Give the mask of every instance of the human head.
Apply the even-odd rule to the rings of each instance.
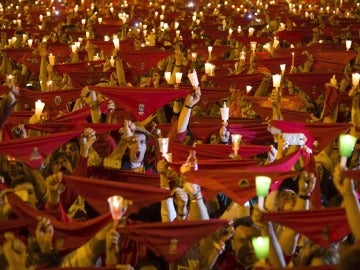
[[[21,197],[21,199],[31,206],[31,207],[36,209],[36,205],[38,201],[37,199],[36,192],[32,179],[28,177],[24,174],[25,175],[17,175],[17,178],[10,183],[10,188],[12,188],[17,195]]]
[[[354,246],[353,246],[342,255],[341,256],[339,264],[337,268],[339,270],[348,270],[359,269],[360,267],[360,245],[358,244]]]
[[[131,163],[139,163],[143,162],[145,155],[147,147],[147,137],[144,133],[136,130],[132,139],[129,144],[129,158]]]
[[[238,262],[246,268],[251,267],[257,260],[253,248],[251,241],[253,237],[260,236],[260,232],[254,225],[250,217],[243,217],[235,220],[233,224],[235,231],[231,240],[231,246],[237,258]]]
[[[59,150],[59,151],[67,154],[71,162],[73,169],[75,166],[79,155],[80,147],[78,142],[76,139],[66,142]]]
[[[69,156],[65,153],[60,151],[57,151],[51,156],[49,164],[50,168],[50,174],[54,174],[60,172],[70,175],[71,174],[73,170],[71,164]]]

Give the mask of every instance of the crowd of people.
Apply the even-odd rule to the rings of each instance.
[[[6,0],[0,6],[1,93],[0,116],[1,139],[0,146],[0,270],[77,268],[126,269],[222,269],[355,269],[359,266],[360,212],[358,186],[360,105],[359,101],[360,29],[360,3],[351,0],[323,1],[304,0],[300,1],[161,1],[124,1],[56,0],[52,1]],[[260,236],[270,238],[269,252],[265,259],[260,259],[254,250],[252,240]],[[341,155],[339,137],[346,134],[357,140],[346,159]],[[272,179],[266,198],[257,194],[256,176],[266,176]],[[112,196],[118,196],[114,205],[110,205]]]

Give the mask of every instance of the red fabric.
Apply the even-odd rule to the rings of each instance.
[[[89,41],[96,46],[96,47],[105,52],[105,54],[110,55],[114,50],[114,46],[112,41],[106,41],[94,40]],[[126,40],[121,40],[120,43],[120,49],[123,50],[130,51],[128,50],[133,50],[134,46],[133,44],[134,40],[130,39]]]
[[[203,238],[213,233],[224,226],[228,225],[228,221],[219,219],[209,219],[211,220],[187,221],[178,221],[163,223],[158,223],[140,224],[119,228],[119,232],[128,236],[136,241],[144,244],[156,254],[161,256],[170,262],[176,261],[190,248],[197,243]]]
[[[232,86],[236,87],[238,89],[245,89],[247,85],[252,85],[253,89],[257,89],[261,82],[263,77],[263,74],[258,73],[256,74],[242,74],[238,75],[218,76],[209,76],[208,75],[207,80],[212,83],[213,86],[217,87],[221,87],[226,89]]]
[[[75,122],[70,122],[66,123],[62,122],[48,122],[50,123],[32,124],[26,124],[25,126],[26,128],[40,131],[50,133],[56,133],[71,130],[81,130],[81,131],[88,127],[93,129],[98,133],[102,133],[107,131],[114,130],[121,128],[124,125],[117,124],[99,123]]]
[[[327,146],[331,143],[342,133],[343,133],[351,127],[351,124],[345,123],[329,123],[315,122],[311,123],[307,122],[284,121],[278,120],[272,120],[271,125],[281,130],[286,133],[303,133],[307,138],[306,145],[311,149],[316,152],[320,152]],[[318,146],[314,149],[314,141],[318,141]]]
[[[72,84],[75,87],[84,87],[90,85],[94,85],[98,83],[103,79],[108,80],[111,74],[111,72],[87,71],[85,72],[68,72],[67,74],[70,76]]]
[[[87,70],[90,64],[90,62],[81,62],[79,63],[73,63],[55,64],[53,67],[54,70],[60,73],[65,74],[69,72],[77,72],[80,70]]]
[[[37,169],[39,168],[46,157],[63,144],[73,138],[81,134],[82,130],[75,130],[73,131],[61,132],[54,134],[29,138],[13,140],[5,142],[0,142],[0,152],[14,157],[24,162],[31,167]],[[35,157],[31,155],[35,153],[35,149],[36,147],[40,156]]]
[[[126,51],[120,50],[120,54],[126,62],[128,62],[137,72],[141,73],[145,73],[149,71],[149,69],[156,65],[158,62],[172,54],[174,52],[161,50],[157,48],[146,48],[136,51]]]
[[[91,116],[90,115],[90,111],[88,107],[84,107],[84,108],[71,112],[64,114],[64,115],[53,118],[50,119],[50,122],[76,122],[85,121],[87,117]]]
[[[255,177],[258,175],[262,175],[270,177],[274,181],[280,180],[297,175],[299,172],[290,171],[293,166],[299,158],[303,151],[298,151],[272,163],[261,167],[249,167],[246,169],[241,170],[237,169],[230,169],[224,170],[216,167],[216,168],[204,170],[192,171],[186,172],[187,181],[198,184],[210,190],[224,193],[233,200],[242,205],[242,204],[256,195],[255,186]],[[244,186],[239,186],[241,179],[245,179],[248,181],[248,185]]]
[[[292,64],[292,55],[290,54],[289,56],[285,57],[279,57],[257,61],[257,65],[262,65],[269,69],[270,73],[275,74],[280,74],[281,72],[280,65],[282,64],[286,64],[287,69],[291,69],[290,68]],[[302,64],[303,64],[306,59],[305,55],[300,54],[302,55],[295,55],[294,60],[294,66],[298,66]]]
[[[285,40],[290,43],[294,45],[295,45],[298,43],[307,43],[311,40],[313,35],[312,31],[306,30],[285,30],[283,31],[279,31],[275,34],[279,39],[280,40]]]
[[[323,65],[329,64],[329,69],[334,72],[335,71],[339,72],[343,71],[343,70],[348,63],[356,57],[357,53],[356,51],[346,51],[345,46],[344,44],[344,50],[336,50],[316,51],[314,54],[315,65],[317,61],[318,62],[323,63]]]
[[[270,221],[284,225],[306,236],[314,242],[323,247],[328,248],[330,244],[341,240],[347,235],[351,233],[351,231],[347,221],[346,214],[344,208],[329,208],[331,209],[326,209],[298,211],[288,211],[270,212],[264,213],[264,218],[266,221]]]
[[[12,112],[10,116],[8,118],[5,125],[3,126],[2,131],[2,141],[4,142],[13,139],[12,132],[11,134],[11,129],[19,124],[24,124],[33,114],[33,112],[27,111],[21,111],[17,112]]]
[[[285,120],[290,121],[294,121],[305,122],[312,118],[310,113],[302,112],[291,110],[281,109],[281,113],[284,119]],[[260,105],[253,105],[252,108],[263,120],[271,119],[272,117],[272,112],[273,112],[272,108],[259,106]]]
[[[48,52],[53,54],[55,57],[55,62],[62,63],[60,62],[65,62],[68,57],[71,53],[71,50],[69,45],[60,44],[56,44],[48,43],[47,50]]]
[[[264,44],[271,41],[271,39],[270,38],[265,36],[261,37],[255,36],[244,36],[234,35],[233,38],[237,40],[241,43],[242,43],[247,46],[251,45],[250,44],[250,42],[257,42],[257,44]]]
[[[97,232],[111,221],[111,217],[110,213],[105,214],[93,219],[81,222],[75,222],[70,224],[58,221],[56,218],[50,215],[45,212],[34,209],[27,204],[26,204],[17,196],[13,194],[9,194],[7,197],[15,214],[20,218],[20,221],[26,219],[29,223],[23,225],[28,225],[30,231],[34,232],[37,224],[37,218],[41,216],[49,218],[51,222],[55,229],[55,234],[54,239],[59,238],[63,239],[63,245],[59,248],[60,252],[67,252],[79,247],[92,237]]]
[[[127,213],[132,213],[136,212],[141,208],[152,203],[167,199],[170,195],[169,192],[159,187],[157,188],[145,185],[119,182],[115,180],[110,181],[101,179],[72,176],[63,175],[63,180],[67,187],[71,189],[83,197],[94,209],[100,213],[105,213],[109,211],[109,207],[107,202],[107,198],[114,195],[122,195],[125,199],[133,201],[133,205],[129,207]]]
[[[81,91],[80,87],[75,89],[63,90],[43,92],[36,92],[25,89],[21,89],[20,102],[24,104],[33,104],[34,107],[35,102],[39,99],[46,104],[44,110],[45,111],[59,112],[60,111],[67,111],[67,106],[66,108],[67,103],[75,100],[80,97]]]
[[[220,45],[211,46],[213,47],[211,54],[212,58],[213,59],[222,58],[225,53],[229,51],[230,51],[231,48],[228,46]],[[192,51],[197,52],[199,58],[208,59],[209,54],[208,51],[208,46],[196,46],[194,50]]]
[[[280,102],[281,111],[286,110],[296,111],[300,109],[299,108],[303,107],[303,102],[302,98],[298,95],[285,95],[283,92]],[[257,105],[261,107],[265,107],[272,108],[271,103],[268,97],[266,96],[247,96],[246,99],[248,101],[255,105]]]
[[[219,160],[222,159],[229,159],[230,154],[233,152],[232,145],[214,144],[197,144],[195,148],[196,150],[196,155],[198,160],[202,160],[215,159]],[[192,147],[176,143],[169,142],[169,153],[172,153],[172,158],[173,162],[185,162],[189,154],[189,150],[193,148]],[[254,145],[240,145],[239,152],[238,152],[242,159],[245,159],[253,157],[258,154],[266,152],[269,150],[268,146]]]
[[[333,112],[335,111],[336,107],[340,102],[340,93],[338,89],[333,87],[328,86],[325,90],[325,96],[323,114],[322,116],[323,118],[328,116]]]
[[[14,60],[16,62],[20,62],[20,60],[26,55],[24,54],[32,53],[33,49],[29,48],[9,48],[2,50],[9,55],[8,56]]]
[[[26,52],[23,56],[18,62],[25,65],[30,71],[36,74],[38,74],[40,69],[41,56],[32,52]]]
[[[344,74],[337,72],[329,72],[325,73],[294,73],[286,74],[285,77],[296,85],[302,90],[312,99],[316,99],[319,95],[323,93],[325,88],[325,84],[330,82],[333,75],[335,75],[337,80],[340,81],[344,78]]]
[[[346,170],[345,172],[345,176],[346,176],[354,180],[355,180],[359,181],[360,179],[360,170]]]
[[[102,93],[103,95],[117,103],[121,104],[124,109],[135,117],[138,122],[145,119],[157,110],[166,104],[174,100],[187,95],[191,90],[177,90],[165,88],[148,88],[126,87],[91,87],[92,90]],[[143,107],[143,110],[139,111],[139,107]]]

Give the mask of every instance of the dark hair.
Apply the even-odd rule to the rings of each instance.
[[[238,218],[234,220],[233,225],[234,229],[235,229],[239,226],[241,226],[252,227],[254,224],[250,216],[246,216],[244,217]]]
[[[341,256],[340,261],[337,268],[339,270],[348,270],[359,269],[360,267],[360,245],[358,244],[352,247],[348,250]]]
[[[143,268],[141,267],[149,266],[153,266],[157,269],[160,270],[162,269],[160,263],[154,258],[147,258],[142,260],[140,260],[137,264],[136,263],[135,270],[140,270]]]

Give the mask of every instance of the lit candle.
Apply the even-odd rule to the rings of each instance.
[[[47,81],[47,85],[48,89],[46,90],[51,91],[53,90],[53,82],[54,81],[51,80]]]
[[[55,63],[55,57],[51,52],[48,57],[49,61],[49,63],[50,65],[54,65]]]
[[[228,108],[226,103],[225,101],[222,108],[220,108],[221,116],[222,121],[227,122],[229,118],[229,106]]]
[[[253,41],[251,42],[250,43],[250,47],[252,52],[255,53],[257,44],[258,43]]]
[[[170,83],[171,76],[171,72],[168,71],[164,73],[164,77],[168,84]]]
[[[182,77],[182,73],[180,72],[176,72],[175,74],[176,84],[180,84],[181,82]]]
[[[274,74],[273,76],[272,74],[273,84],[273,88],[274,86],[277,90],[280,86],[281,82],[281,75],[279,74]]]
[[[113,43],[116,50],[119,50],[120,44],[119,38],[116,36],[114,36],[113,39]]]
[[[190,81],[192,86],[194,87],[198,87],[199,83],[197,73],[195,69],[193,69],[193,72],[189,73],[188,72],[188,77]]]
[[[342,168],[344,168],[346,167],[347,157],[348,159],[351,155],[353,151],[357,138],[351,135],[347,134],[341,134],[339,137],[339,150],[341,158],[340,163]]]
[[[159,151],[161,152],[163,157],[166,158],[168,150],[169,140],[169,138],[158,138],[159,147]]]
[[[295,54],[296,53],[292,52],[292,65],[291,63],[292,67],[294,67],[294,62]]]
[[[107,199],[109,206],[110,212],[112,216],[114,227],[115,228],[116,228],[118,221],[122,218],[123,214],[123,200],[124,200],[122,196],[115,195],[113,196],[112,196]]]
[[[111,56],[110,61],[109,59],[111,67],[114,67],[115,65],[115,60],[113,56]]]
[[[358,86],[359,84],[360,74],[358,73],[353,73],[352,76],[352,83],[354,87]]]
[[[233,156],[235,157],[239,157],[238,152],[242,136],[243,135],[237,134],[232,134],[231,137],[232,137],[233,149]]]
[[[248,30],[248,34],[249,36],[253,36],[255,29],[252,27],[251,26]]]
[[[264,202],[265,198],[268,194],[269,188],[270,188],[271,180],[269,177],[265,176],[256,176],[255,179],[256,189],[256,193],[258,197],[258,205],[259,209],[263,210],[264,208]]]
[[[98,23],[101,24],[102,22],[102,17],[99,17],[98,19]]]
[[[211,60],[211,56],[213,49],[213,47],[212,46],[208,46],[208,50],[209,58],[208,56],[209,60]]]
[[[192,52],[191,55],[191,59],[194,63],[195,60],[196,62],[197,54],[196,52]]]
[[[256,256],[259,260],[264,261],[268,258],[270,245],[270,241],[269,236],[259,236],[261,237],[256,237],[252,238],[252,244]]]
[[[249,94],[252,89],[252,86],[248,85],[246,87],[246,93]]]
[[[212,64],[208,62],[207,61],[204,65],[205,69],[205,74],[208,75],[210,74],[211,70],[211,68]]]
[[[284,73],[286,68],[286,64],[280,64],[280,68],[283,75]]]
[[[346,47],[347,51],[349,51],[351,47],[352,43],[352,40],[346,40]]]
[[[46,104],[41,101],[41,100],[37,100],[35,103],[35,115],[40,116],[42,113],[45,105]]]
[[[11,74],[7,75],[7,83],[9,87],[12,87],[13,85],[13,76],[14,75]]]

